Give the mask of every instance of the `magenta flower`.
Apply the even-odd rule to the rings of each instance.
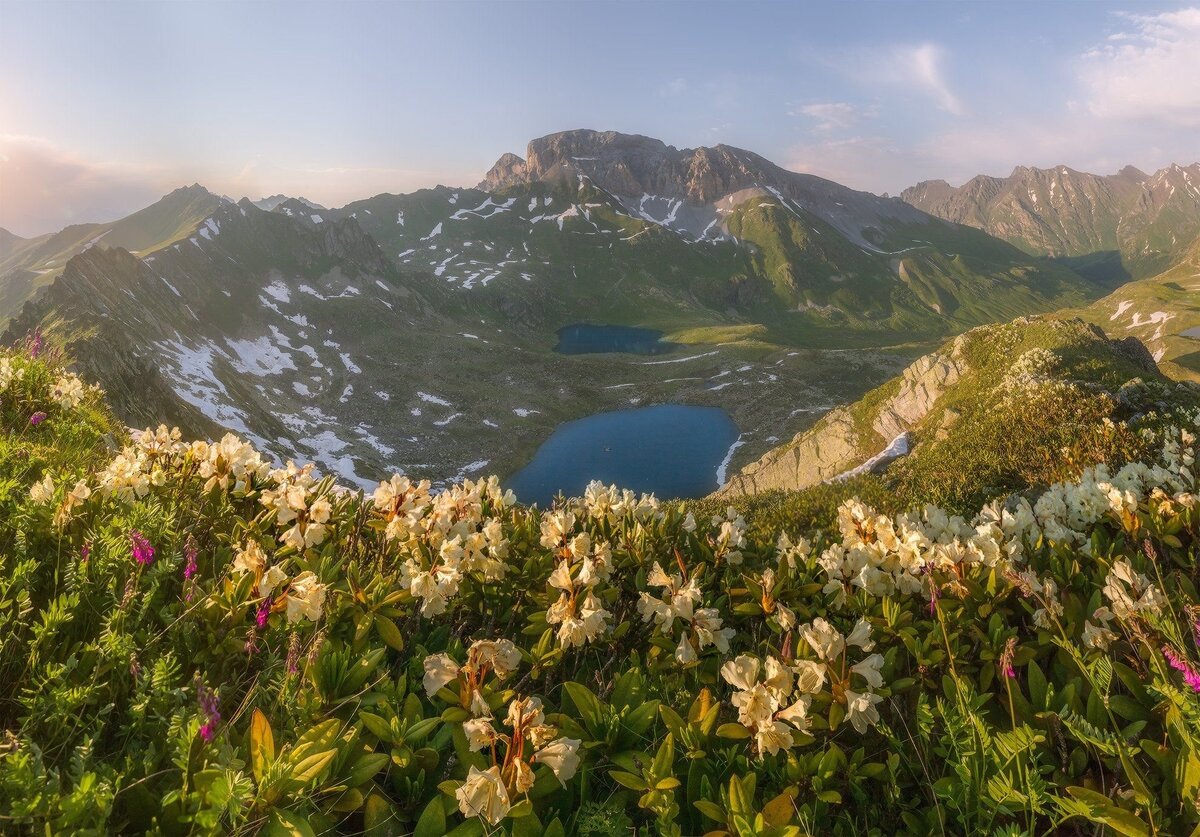
[[[255,616],[257,630],[262,630],[266,628],[272,605],[272,600],[269,595],[258,607]]]
[[[89,559],[92,545],[90,541],[86,541],[81,547],[80,552],[80,563],[86,563]]]
[[[153,562],[155,554],[155,549],[140,531],[136,530],[131,530],[130,535],[132,546],[132,556],[137,563],[144,566],[148,566]]]
[[[197,698],[201,711],[205,717],[205,721],[200,730],[200,736],[207,743],[211,742],[216,735],[216,731],[221,719],[219,708],[219,699],[214,691],[205,686],[197,676],[196,682]]]
[[[185,580],[190,580],[198,572],[198,566],[197,562],[198,550],[194,540],[189,536],[185,546],[184,552],[186,561],[183,574]]]
[[[35,427],[39,425],[47,418],[47,413],[39,411],[31,415],[29,421],[31,425]]]
[[[1163,647],[1162,653],[1172,668],[1182,673],[1184,682],[1196,693],[1200,693],[1200,674],[1190,666],[1190,664],[1169,647]]]
[[[43,339],[39,328],[28,338],[28,351],[31,358],[36,359],[42,351]]]

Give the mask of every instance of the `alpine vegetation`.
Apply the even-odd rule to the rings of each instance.
[[[0,813],[5,833],[578,834],[1040,833],[1097,824],[1122,834],[1184,834],[1200,825],[1200,598],[1195,585],[1200,522],[1196,470],[1198,412],[1178,409],[1142,412],[1096,431],[1125,440],[1107,461],[1078,461],[1070,478],[989,501],[966,515],[923,503],[890,515],[851,495],[830,502],[829,526],[764,525],[731,508],[717,513],[597,484],[546,509],[520,506],[493,476],[435,491],[400,474],[358,493],[291,461],[279,468],[237,436],[188,443],[176,429],[125,431],[97,391],[67,372],[62,358],[33,341],[0,356]]]

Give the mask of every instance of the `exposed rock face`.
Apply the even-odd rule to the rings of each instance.
[[[934,353],[921,358],[905,369],[900,380],[900,391],[886,402],[873,422],[873,428],[882,440],[890,440],[911,429],[928,414],[938,399],[947,389],[958,381],[966,369],[966,365],[960,354],[961,342],[957,340],[951,353]]]
[[[814,485],[837,476],[863,460],[859,435],[849,411],[844,408],[837,408],[825,416],[810,430],[797,434],[790,443],[769,452],[737,473],[718,492],[718,496],[727,497],[754,494],[774,490],[795,490]]]
[[[526,182],[526,161],[513,153],[507,152],[502,155],[476,187],[478,190],[493,191],[517,184]]]
[[[509,152],[499,159],[478,187],[492,191],[527,182],[573,182],[582,175],[602,189],[621,197],[659,196],[707,207],[736,192],[753,189],[773,191],[829,222],[858,243],[867,243],[863,231],[896,223],[930,223],[932,218],[901,201],[859,192],[815,176],[786,170],[754,153],[726,145],[679,150],[653,138],[610,131],[576,130],[547,135],[529,142],[525,161]]]
[[[861,425],[846,408],[835,409],[809,430],[799,434],[788,444],[771,451],[732,477],[717,494],[724,496],[734,496],[774,490],[799,490],[837,477],[884,451],[890,444],[920,423],[935,406],[940,396],[956,383],[968,368],[961,352],[963,343],[961,336],[946,350],[923,356],[905,369],[899,379],[898,391],[885,400],[871,420],[872,433],[862,434]],[[874,463],[879,468],[885,467],[894,457]]]
[[[1118,253],[1134,275],[1148,275],[1167,267],[1200,232],[1200,163],[1187,166],[1171,165],[1150,176],[1129,165],[1114,175],[1103,176],[1076,171],[1064,166],[1047,169],[1019,166],[1006,178],[979,176],[956,188],[940,180],[922,182],[900,193],[903,200],[927,212],[953,222],[974,226],[1036,255],[1077,256],[1106,252]]]

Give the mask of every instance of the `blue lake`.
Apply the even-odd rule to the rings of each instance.
[[[559,340],[554,351],[564,354],[606,353],[617,352],[651,355],[666,353],[678,348],[679,344],[661,341],[663,333],[656,330],[634,327],[607,325],[574,324],[563,327],[557,332]]]
[[[719,488],[718,471],[723,475],[740,432],[728,414],[720,408],[671,405],[662,405],[597,414],[560,425],[525,467],[506,482],[522,502],[548,506],[557,492],[578,497],[592,479],[640,492],[654,492],[660,499],[701,497]]]
[[[1200,326],[1196,326],[1188,329],[1181,332],[1181,336],[1189,338],[1200,339]]]

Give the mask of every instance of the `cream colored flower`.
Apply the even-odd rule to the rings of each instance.
[[[472,765],[466,780],[456,792],[460,812],[467,817],[481,816],[492,825],[498,825],[507,814],[511,807],[508,794],[501,776],[499,766],[493,765],[483,772]]]
[[[286,574],[279,565],[274,565],[268,569],[259,582],[258,589],[258,593],[261,598],[265,598],[271,595],[276,588],[287,578]]]
[[[45,505],[52,501],[55,491],[54,482],[48,473],[38,482],[34,483],[29,492],[31,500],[38,505]]]
[[[440,653],[427,656],[423,662],[424,671],[423,686],[428,696],[432,697],[442,688],[458,677],[460,669],[459,665],[445,653]]]
[[[815,694],[821,691],[825,681],[827,669],[824,663],[807,660],[795,660],[792,665],[797,676],[796,683],[796,690],[806,694]]]
[[[850,668],[852,672],[864,678],[870,688],[878,688],[882,686],[883,682],[881,671],[884,661],[883,656],[877,653],[870,655]]]
[[[257,575],[262,572],[266,561],[266,556],[257,541],[250,540],[238,552],[231,566],[231,572],[240,575],[248,572]]]
[[[476,717],[463,722],[463,728],[471,751],[479,751],[496,743],[498,736],[492,725],[490,717]]]
[[[810,625],[804,626],[801,630],[802,635],[821,660],[833,660],[839,658],[845,650],[845,638],[824,619],[818,617]]]
[[[881,701],[881,697],[871,692],[859,693],[846,689],[846,716],[857,732],[865,733],[868,727],[878,722],[880,717],[875,705]]]
[[[286,615],[289,623],[295,623],[305,618],[313,622],[319,621],[326,596],[326,585],[320,583],[316,575],[306,570],[290,582],[287,593],[287,608]]]
[[[724,663],[720,670],[721,676],[731,685],[740,690],[748,690],[753,688],[758,682],[759,663],[758,659],[752,656],[743,654],[734,659]]]
[[[563,786],[574,776],[580,762],[578,751],[581,744],[581,740],[562,737],[546,745],[534,755],[534,761],[545,764],[551,768],[557,778]]]

